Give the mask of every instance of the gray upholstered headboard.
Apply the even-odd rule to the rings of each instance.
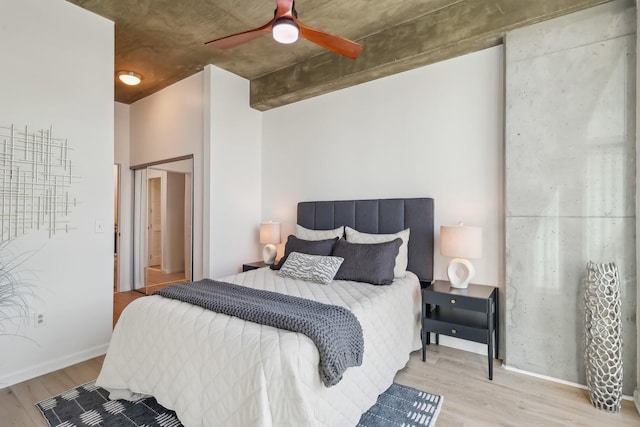
[[[414,272],[421,281],[431,282],[433,278],[434,240],[434,202],[432,198],[410,198],[408,199],[387,199],[365,200],[333,201],[299,202],[297,210],[297,223],[306,228],[320,230],[326,230],[345,225],[362,232],[380,234],[395,233],[410,227],[410,234],[408,252],[408,270]]]

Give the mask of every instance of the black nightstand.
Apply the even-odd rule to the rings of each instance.
[[[242,271],[245,272],[256,269],[257,269],[269,266],[268,265],[262,261],[255,261],[257,262],[246,263],[242,265]]]
[[[494,347],[493,336],[495,332],[495,357],[498,358],[499,328],[499,321],[498,314],[499,308],[498,289],[490,286],[471,284],[465,289],[451,288],[449,281],[436,281],[428,287],[422,289],[422,360],[426,361],[426,345],[430,344],[430,332],[436,333],[436,344],[439,344],[439,334],[441,334],[486,344],[488,349],[488,376],[491,381],[493,377],[493,371]]]

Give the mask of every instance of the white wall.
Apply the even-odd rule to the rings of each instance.
[[[205,99],[203,73],[200,72],[132,104],[130,108],[130,164],[134,166],[193,154],[194,200],[194,272],[194,279],[203,278],[202,256],[197,255],[202,253],[203,213],[203,138],[204,126],[203,107]]]
[[[404,197],[433,197],[435,201],[436,248],[439,244],[439,226],[462,222],[484,228],[483,258],[474,262],[477,274],[474,282],[503,286],[503,48],[496,47],[271,110],[263,113],[262,218],[286,222],[290,226],[295,223],[296,203],[300,201]],[[447,258],[441,257],[436,249],[435,278],[446,279]],[[467,346],[462,342],[452,342],[444,337],[443,343]],[[478,351],[486,351],[485,345],[473,347]]]
[[[28,339],[0,335],[0,388],[104,353],[111,334],[113,290],[113,211],[114,115],[113,98],[114,64],[113,23],[62,0],[3,0],[0,15],[0,67],[2,74],[0,81],[0,125],[28,126],[33,130],[53,128],[54,137],[68,138],[69,145],[76,148],[70,156],[79,178],[70,190],[79,202],[69,217],[73,229],[67,233],[60,232],[50,238],[46,231],[33,231],[11,242],[10,247],[16,253],[31,253],[31,257],[21,267],[34,282],[37,298],[29,300],[32,313],[43,312],[46,316],[46,325],[35,329],[32,321],[26,322],[20,333]],[[94,233],[96,219],[105,224],[105,233]]]
[[[130,109],[129,105],[115,102],[115,147],[114,162],[120,166],[119,211],[119,227],[120,231],[118,251],[119,253],[119,268],[118,272],[119,280],[118,286],[120,291],[125,291],[133,289],[132,266],[132,214],[133,174],[130,168],[130,122],[129,117]]]
[[[261,113],[249,107],[249,81],[213,66],[206,66],[205,71],[205,78],[208,89],[208,104],[205,108],[206,138],[205,150],[207,150],[205,166],[209,168],[205,173],[205,186],[208,185],[209,191],[205,191],[205,209],[209,206],[209,230],[204,232],[209,241],[205,246],[209,251],[204,253],[205,263],[208,263],[208,276],[214,278],[238,272],[243,263],[260,259],[256,244],[260,219],[261,195],[261,169],[260,161],[262,149],[260,145]]]
[[[243,263],[257,259],[257,227],[260,221],[260,113],[249,107],[249,81],[212,66],[207,66],[205,70],[131,105],[130,109],[131,165],[135,165],[193,154],[194,158],[194,279],[205,277],[216,278],[239,271]]]

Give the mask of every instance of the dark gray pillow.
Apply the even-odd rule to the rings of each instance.
[[[338,238],[338,237],[331,239],[313,241],[300,239],[293,235],[290,235],[286,243],[284,256],[280,259],[278,263],[271,266],[271,270],[279,270],[286,260],[290,253],[295,252],[312,255],[329,256],[331,255],[333,247]]]
[[[351,243],[344,240],[340,240],[336,242],[333,248],[332,256],[344,258],[343,263],[334,278],[336,280],[347,280],[371,283],[375,285],[387,285],[393,283],[395,261],[402,243],[402,239],[398,238],[388,242],[372,244],[361,244]]]

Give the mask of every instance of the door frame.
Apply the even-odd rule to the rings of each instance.
[[[147,254],[148,250],[147,246],[148,240],[146,226],[141,224],[136,214],[136,209],[141,208],[145,213],[147,210],[146,206],[142,207],[135,197],[142,196],[139,192],[146,192],[146,181],[143,190],[136,181],[139,176],[144,176],[144,181],[148,180],[146,170],[155,166],[177,162],[184,160],[190,160],[190,172],[185,175],[190,177],[189,188],[190,193],[189,195],[190,201],[189,214],[188,219],[185,215],[185,225],[188,221],[189,227],[188,237],[190,242],[188,257],[185,251],[185,274],[188,274],[188,280],[193,280],[194,226],[194,217],[195,213],[194,206],[194,155],[187,155],[178,157],[141,164],[130,167],[133,179],[131,196],[133,209],[131,210],[132,228],[131,250],[132,270],[132,290],[146,294],[148,294],[146,275],[146,264],[148,260]],[[148,195],[144,193],[141,205],[145,205],[148,200]],[[139,281],[141,275],[144,276],[141,284]],[[143,239],[141,233],[145,234]],[[144,226],[144,230],[139,229]],[[138,252],[145,252],[141,254]]]

